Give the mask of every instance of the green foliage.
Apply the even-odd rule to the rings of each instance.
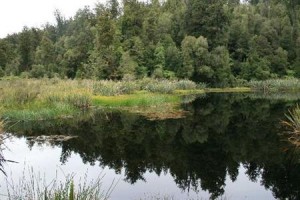
[[[21,33],[10,35],[0,40],[0,77],[4,76],[25,74],[35,78],[52,77],[104,80],[102,79],[119,80],[125,79],[132,80],[148,77],[174,79],[180,78],[201,82],[217,87],[225,87],[234,85],[237,80],[263,80],[271,78],[300,77],[300,34],[299,17],[300,7],[298,1],[280,1],[276,0],[240,2],[236,0],[214,0],[210,1],[188,0],[167,0],[162,3],[156,0],[146,2],[134,0],[124,0],[121,7],[117,0],[108,0],[106,4],[97,4],[93,10],[88,7],[78,10],[73,18],[67,19],[57,9],[55,13],[56,25],[47,24],[41,29],[24,27]]]
[[[211,46],[215,47],[219,45],[224,45],[226,42],[226,33],[228,26],[229,22],[229,18],[224,7],[227,1],[223,0],[204,1],[192,0],[188,0],[187,3],[187,7],[185,17],[185,25],[186,33],[193,36],[198,37],[202,35],[207,38]]]
[[[232,81],[233,77],[231,71],[231,62],[228,50],[223,46],[219,46],[212,50],[211,55],[211,66],[214,71],[214,76],[213,81],[214,79],[213,85],[224,87],[228,86]]]
[[[45,76],[47,76],[48,71],[46,70],[45,66],[40,64],[41,65],[33,65],[31,70],[30,71],[30,76],[34,78],[41,78]]]
[[[120,65],[118,70],[119,72],[119,76],[122,78],[130,76],[131,76],[133,80],[135,78],[137,73],[136,73],[138,66],[137,62],[134,61],[134,60],[130,55],[128,51],[123,53],[122,52],[122,56],[120,60]]]

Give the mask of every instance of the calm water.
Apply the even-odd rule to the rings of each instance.
[[[14,135],[5,141],[6,146],[3,153],[6,159],[11,159],[19,162],[18,164],[8,163],[4,165],[9,180],[17,182],[30,167],[37,173],[41,173],[49,182],[55,178],[63,179],[64,174],[73,173],[78,181],[86,175],[89,180],[97,178],[100,174],[105,175],[103,179],[103,189],[107,189],[113,180],[119,181],[111,196],[112,200],[140,199],[166,195],[175,199],[207,199],[211,198],[242,199],[300,199],[300,154],[286,142],[281,134],[284,130],[280,123],[288,109],[296,104],[295,100],[273,100],[261,98],[246,94],[211,94],[181,106],[189,113],[184,119],[150,120],[140,115],[114,111],[98,111],[83,118],[73,120],[17,123],[8,130]],[[66,142],[37,142],[30,140],[30,136],[49,135],[61,135],[79,136]],[[5,183],[3,175],[0,191],[5,194]]]

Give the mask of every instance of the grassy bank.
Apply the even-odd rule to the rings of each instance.
[[[299,92],[300,90],[300,80],[295,78],[290,78],[292,79],[273,79],[262,81],[250,81],[249,84],[250,88],[254,91],[267,93],[284,92]]]
[[[186,91],[204,90],[205,84],[196,84],[190,80],[171,81],[165,80],[145,79],[133,81],[114,81],[74,80],[48,79],[13,79],[0,81],[0,117],[10,120],[43,120],[59,118],[66,118],[79,115],[82,110],[88,110],[94,107],[114,107],[149,107],[173,104],[179,104],[181,101],[180,95]]]
[[[65,80],[53,78],[54,79],[31,79],[9,78],[11,79],[0,80],[0,117],[10,120],[43,120],[61,118],[67,118],[81,115],[82,110],[89,110],[96,107],[113,108],[125,108],[131,111],[139,110],[140,112],[151,113],[151,110],[159,111],[159,107],[164,112],[163,107],[171,108],[172,113],[177,109],[179,104],[184,101],[183,95],[197,94],[231,92],[249,92],[254,91],[266,93],[284,91],[300,91],[300,81],[296,79],[257,81],[248,82],[250,87],[220,88],[206,88],[205,84],[197,84],[188,80],[160,80],[147,78],[139,80],[129,81],[117,81],[103,80],[99,81],[91,80]]]

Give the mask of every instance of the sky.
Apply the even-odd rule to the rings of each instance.
[[[55,21],[54,14],[55,9],[60,10],[63,15],[67,18],[74,16],[77,10],[87,5],[93,8],[96,2],[107,2],[104,0],[1,0],[0,5],[0,38],[3,38],[10,34],[22,31],[24,26],[31,27],[41,27],[48,22],[54,25]]]

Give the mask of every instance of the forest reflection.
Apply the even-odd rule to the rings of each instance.
[[[145,117],[127,112],[99,110],[91,114],[86,114],[81,119],[37,122],[22,122],[10,127],[9,131],[20,137],[26,136],[29,147],[37,142],[29,138],[33,136],[46,135],[69,135],[77,137],[67,141],[52,141],[51,145],[57,145],[63,147],[60,159],[62,163],[66,163],[71,153],[78,153],[84,163],[95,164],[98,160],[101,166],[113,169],[118,173],[125,168],[125,180],[132,184],[140,180],[146,180],[144,174],[148,171],[158,174],[169,172],[178,186],[184,190],[204,190],[210,193],[212,199],[222,196],[226,186],[225,182],[228,175],[232,181],[236,180],[239,174],[239,169],[241,165],[246,169],[246,173],[251,181],[256,181],[261,178],[261,184],[272,191],[275,198],[282,199],[300,199],[300,175],[299,152],[287,143],[281,134],[284,130],[280,122],[284,117],[284,113],[291,107],[295,105],[296,100],[273,100],[262,98],[255,98],[248,94],[209,94],[190,103],[183,104],[182,108],[190,113],[183,119],[174,119],[150,121]]]

